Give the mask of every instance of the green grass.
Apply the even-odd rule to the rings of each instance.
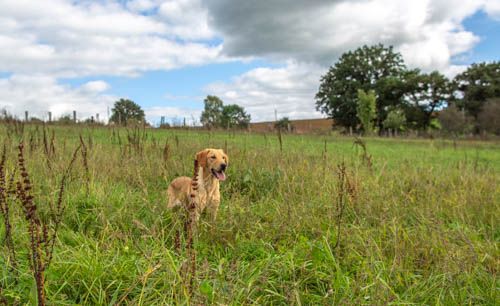
[[[25,127],[26,160],[35,188],[35,201],[43,214],[57,195],[58,183],[79,141],[79,134],[92,143],[88,153],[89,171],[88,178],[80,157],[68,183],[64,199],[67,207],[56,245],[54,259],[46,274],[46,293],[50,305],[84,305],[247,304],[318,305],[347,304],[385,305],[389,304],[498,305],[498,286],[500,221],[500,147],[499,143],[434,140],[366,139],[367,151],[372,157],[372,168],[367,166],[352,138],[337,136],[306,136],[284,135],[282,153],[276,135],[149,130],[140,145],[140,152],[128,142],[126,129],[54,127],[56,153],[49,171],[42,142],[30,153],[29,140],[36,127]],[[206,147],[227,147],[230,160],[227,180],[221,184],[222,202],[218,217],[214,225],[203,218],[196,237],[197,267],[193,293],[189,295],[181,271],[186,253],[174,251],[174,233],[179,226],[178,215],[166,209],[166,189],[170,180],[179,175],[191,175],[194,153]],[[0,250],[0,295],[10,304],[33,304],[36,300],[34,281],[28,268],[26,224],[16,205],[13,221],[19,264],[16,276],[9,270],[5,245]],[[339,236],[337,230],[338,179],[337,166],[344,162],[353,190],[342,217],[339,246],[334,248]],[[16,146],[21,137],[2,126],[0,134],[8,147],[10,176],[17,156]],[[163,148],[166,141],[170,147],[169,159],[163,161]],[[2,244],[4,230],[2,221],[0,236]]]

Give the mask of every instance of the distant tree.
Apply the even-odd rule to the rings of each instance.
[[[223,102],[219,97],[215,96],[208,95],[204,100],[204,109],[201,115],[200,120],[203,126],[210,128],[217,127],[221,125],[221,120],[223,108]]]
[[[383,122],[383,125],[385,129],[389,129],[395,131],[399,131],[403,129],[405,124],[406,124],[406,117],[404,112],[400,109],[394,109],[390,111],[389,112],[386,118]]]
[[[459,74],[454,78],[454,82],[457,93],[455,101],[456,105],[461,109],[464,108],[467,113],[477,119],[483,107],[488,99],[500,97],[500,62],[494,62],[490,63],[485,63],[473,64],[465,71]]]
[[[57,125],[58,124],[62,124],[64,125],[73,124],[74,122],[71,116],[69,115],[64,115],[60,117],[56,120]]]
[[[407,83],[408,93],[405,95],[408,103],[406,108],[409,121],[413,123],[413,128],[426,129],[430,126],[433,113],[444,106],[451,96],[452,92],[450,81],[443,75],[436,71],[429,74],[421,74],[419,73],[407,79]]]
[[[443,131],[456,135],[466,133],[472,131],[472,127],[471,123],[473,119],[468,116],[465,112],[459,110],[456,106],[452,104],[445,109],[440,111],[438,114],[438,118],[441,125]]]
[[[364,132],[369,135],[373,133],[374,127],[374,121],[376,118],[376,96],[373,90],[368,91],[368,93],[361,89],[359,89],[358,92],[357,106],[356,110],[357,112],[357,116],[361,123],[363,127]]]
[[[220,126],[227,129],[232,128],[247,128],[251,120],[251,116],[245,112],[244,108],[240,106],[235,104],[230,104],[232,105],[227,105],[223,106],[221,118],[220,122]]]
[[[482,109],[478,116],[477,122],[480,130],[495,134],[500,136],[500,98],[494,98],[490,99],[484,104]]]
[[[283,131],[287,131],[289,126],[291,126],[291,122],[289,118],[287,117],[283,117],[275,123],[275,129],[279,129]]]
[[[224,105],[222,100],[216,96],[208,95],[204,100],[205,106],[200,119],[201,123],[208,128],[215,128],[213,127],[222,128],[247,128],[251,119],[250,115],[245,112],[244,108],[236,104]]]
[[[394,52],[393,47],[385,47],[380,44],[373,46],[365,46],[343,54],[340,58],[321,79],[319,90],[316,96],[316,109],[334,119],[336,123],[349,127],[356,127],[360,122],[356,114],[358,89],[366,91],[373,90],[377,93],[377,124],[380,128],[390,106],[396,106],[402,103],[405,90],[405,76],[407,72],[401,54]]]
[[[133,101],[126,99],[121,99],[115,102],[114,106],[112,109],[112,114],[109,120],[117,124],[126,125],[131,123],[135,123],[144,122],[145,118],[145,114],[141,107]]]

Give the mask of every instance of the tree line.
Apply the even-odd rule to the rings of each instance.
[[[388,129],[397,130],[417,130],[442,129],[454,133],[487,132],[500,134],[500,62],[483,63],[473,64],[450,80],[437,70],[426,74],[418,69],[408,69],[401,55],[392,48],[380,45],[366,46],[344,53],[320,80],[320,86],[315,98],[317,109],[334,120],[336,125],[365,133],[380,132]]]

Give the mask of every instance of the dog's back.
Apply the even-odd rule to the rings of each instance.
[[[168,208],[172,208],[183,204],[185,205],[189,203],[190,195],[191,177],[182,176],[177,178],[172,181],[167,190],[169,202],[168,203]]]

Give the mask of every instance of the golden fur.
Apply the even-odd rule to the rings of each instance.
[[[228,165],[228,156],[220,149],[211,149],[209,148],[197,153],[195,158],[198,162],[198,189],[194,190],[196,207],[196,218],[198,219],[202,212],[206,209],[214,221],[215,220],[220,203],[219,180],[225,180],[225,170]],[[173,180],[170,184],[167,191],[168,195],[168,208],[173,208],[179,206],[187,208],[190,202],[190,196],[192,191],[192,178],[184,176]]]

